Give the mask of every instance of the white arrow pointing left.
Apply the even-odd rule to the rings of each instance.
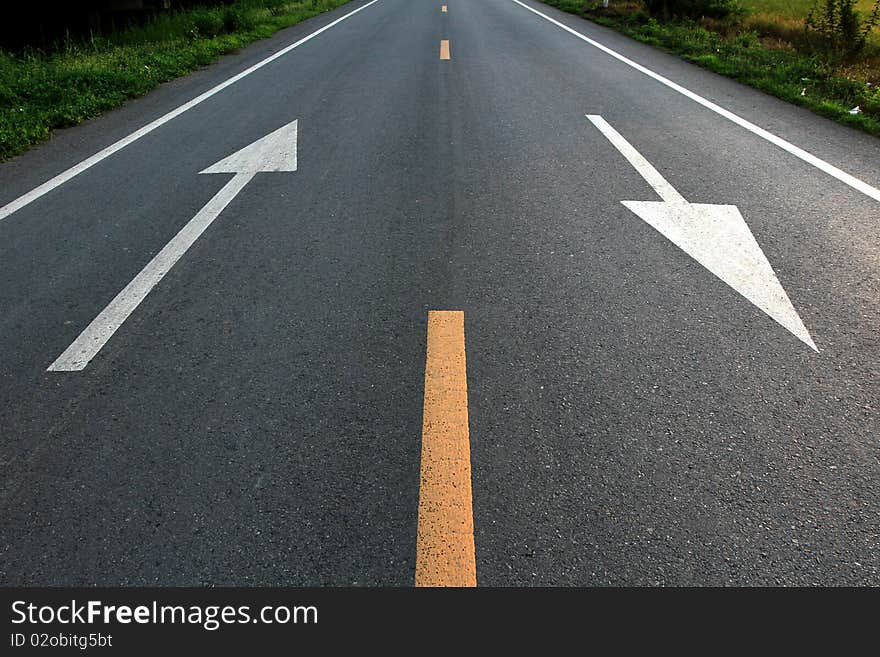
[[[147,295],[254,176],[260,172],[294,172],[297,168],[297,121],[293,121],[207,168],[199,173],[231,173],[235,175],[179,232],[102,311],[79,336],[49,367],[47,371],[82,371]]]

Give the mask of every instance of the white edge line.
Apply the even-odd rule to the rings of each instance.
[[[802,149],[703,97],[685,88],[657,73],[633,61],[602,44],[580,33],[566,25],[540,12],[519,0],[511,0],[517,4],[631,67],[751,132],[858,191],[875,200],[880,201],[880,190]]]
[[[0,221],[13,213],[61,185],[147,134],[266,65],[277,59],[336,25],[380,0],[374,0],[354,10],[253,65],[180,106],[174,109],[61,173],[0,208]]]
[[[70,346],[48,367],[46,371],[82,371],[150,292],[195,242],[247,183],[254,177],[255,173],[247,172],[237,174],[218,192],[132,280],[82,332]]]

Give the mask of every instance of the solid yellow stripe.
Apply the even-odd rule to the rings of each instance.
[[[440,47],[440,60],[450,60],[449,40],[441,40]]]
[[[474,545],[464,326],[464,313],[460,311],[430,311],[428,317],[427,352],[426,360],[415,582],[415,586],[476,586],[475,550]]]

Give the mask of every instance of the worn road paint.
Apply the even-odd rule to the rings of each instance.
[[[476,586],[476,576],[468,419],[464,316],[463,311],[430,311],[428,318],[427,355],[426,360],[415,582],[416,586],[440,586],[463,587]]]
[[[880,201],[880,190],[764,129],[657,73],[620,54],[608,47],[580,33],[568,26],[542,13],[519,0],[511,0],[517,4],[614,58],[732,122],[761,138],[771,143],[856,190],[875,200]]]
[[[447,5],[442,5],[441,7],[441,11],[444,13],[447,13]]]
[[[625,206],[675,244],[720,279],[818,353],[818,349],[737,207],[732,205],[700,204],[688,203],[632,145],[599,115],[586,116],[622,154],[664,201],[622,201]]]
[[[447,40],[441,40],[440,47],[440,60],[449,60],[450,56],[449,41]]]
[[[199,173],[235,173],[233,177],[178,233],[138,274],[89,325],[69,347],[50,365],[47,371],[79,371],[84,369],[137,307],[252,178],[257,172],[297,171],[297,121],[293,121],[207,168]]]

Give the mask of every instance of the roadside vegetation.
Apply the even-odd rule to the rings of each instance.
[[[160,13],[143,23],[105,34],[76,39],[68,38],[43,49],[28,49],[18,52],[0,51],[0,161],[7,159],[48,138],[52,130],[76,124],[146,93],[160,84],[215,61],[220,55],[231,52],[255,40],[269,36],[278,30],[344,4],[349,0],[237,0],[228,4]]]
[[[548,4],[614,28],[638,40],[677,54],[690,61],[841,122],[880,136],[880,0],[610,0],[608,8],[603,7],[601,0],[541,0]]]

